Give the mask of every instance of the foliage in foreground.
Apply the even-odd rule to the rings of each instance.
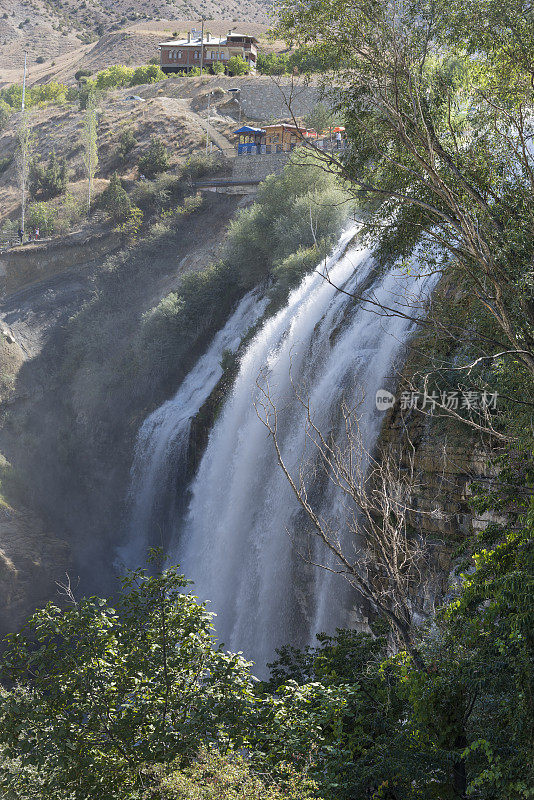
[[[179,766],[176,770],[165,773],[160,767],[161,776],[159,787],[148,794],[164,800],[244,800],[318,800],[315,784],[298,773],[289,765],[281,765],[280,770],[282,780],[275,780],[268,774],[259,775],[252,772],[250,765],[243,757],[236,754],[225,756],[214,750],[201,749],[197,759],[188,767]]]
[[[418,670],[406,653],[388,657],[386,638],[342,630],[333,637],[321,635],[317,646],[300,651],[290,647],[281,650],[268,682],[257,685],[241,656],[224,652],[212,638],[211,617],[185,590],[188,582],[173,568],[151,578],[142,570],[128,574],[116,604],[95,597],[84,600],[63,611],[51,604],[35,614],[21,634],[12,636],[2,662],[3,689],[0,706],[1,786],[6,797],[31,798],[125,800],[137,797],[200,800],[249,798],[351,800],[456,800],[459,796],[481,800],[528,800],[533,780],[534,590],[534,502],[527,495],[509,525],[489,527],[470,544],[477,553],[464,564],[475,569],[464,574],[462,588],[421,637],[420,648],[426,667]],[[518,472],[510,460],[508,496],[517,496],[521,482],[531,485],[532,463],[526,461]],[[477,497],[479,508],[498,508],[509,499],[501,493]],[[459,764],[466,775],[465,791],[456,791]]]

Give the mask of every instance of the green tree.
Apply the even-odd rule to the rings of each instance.
[[[26,224],[30,232],[38,228],[41,235],[49,235],[55,232],[57,219],[57,210],[44,201],[30,204],[27,213]]]
[[[137,85],[146,84],[157,82],[165,79],[166,75],[160,69],[159,65],[154,65],[150,64],[143,66],[137,67],[134,71],[129,85],[133,86]]]
[[[35,140],[30,113],[25,109],[20,116],[17,133],[17,143],[15,153],[15,159],[17,170],[19,185],[21,192],[21,228],[24,233],[26,225],[25,221],[26,207],[28,196],[30,169],[32,153],[35,147]]]
[[[152,137],[147,151],[139,158],[138,165],[139,173],[150,179],[155,177],[158,174],[168,169],[169,163],[169,158],[167,149],[161,139],[157,137]]]
[[[83,163],[88,181],[87,206],[87,214],[90,215],[91,206],[93,182],[98,166],[98,121],[96,108],[94,104],[94,98],[89,97],[87,106],[84,115],[82,129]]]
[[[11,114],[12,110],[8,104],[4,100],[0,99],[0,132],[6,127],[9,121]]]
[[[451,3],[420,0],[399,6],[385,1],[365,0],[355,6],[348,0],[321,0],[310,7],[295,0],[283,0],[277,33],[333,66],[323,82],[334,104],[343,111],[351,147],[342,159],[334,159],[354,191],[374,211],[372,236],[381,238],[389,255],[409,255],[420,242],[430,259],[455,263],[462,280],[479,303],[479,313],[490,314],[495,325],[495,351],[509,350],[534,375],[534,338],[533,285],[528,276],[534,248],[532,235],[534,170],[528,146],[534,79],[534,29],[530,10],[519,10],[515,0]]]
[[[242,757],[235,755],[225,756],[214,750],[209,751],[204,749],[191,766],[177,769],[161,779],[160,786],[163,798],[170,800],[241,800],[245,798],[249,800],[318,800],[315,786],[311,780],[301,775],[288,766],[281,770],[281,779],[266,775],[255,775],[248,762]]]
[[[144,785],[140,767],[171,762],[179,756],[188,763],[208,743],[224,751],[233,743],[242,743],[253,696],[248,665],[237,655],[226,653],[213,644],[211,618],[204,606],[184,591],[188,583],[173,567],[152,578],[140,570],[128,574],[122,581],[123,589],[115,606],[96,596],[76,602],[67,588],[72,608],[66,612],[51,604],[34,614],[20,634],[12,636],[3,659],[3,678],[14,682],[14,688],[3,695],[0,706],[0,741],[5,757],[19,760],[18,774],[1,774],[5,787],[26,795],[31,788],[40,796],[112,799],[129,797]]]
[[[249,74],[251,68],[249,63],[241,56],[232,56],[228,62],[228,74],[235,76],[240,76],[244,75]]]
[[[31,193],[35,196],[41,196],[44,200],[49,199],[64,193],[66,189],[68,177],[67,163],[64,157],[58,159],[54,149],[50,154],[47,166],[41,163],[32,163],[30,170],[30,187]]]
[[[109,184],[99,197],[99,202],[109,213],[111,218],[116,221],[124,221],[129,217],[131,209],[131,202],[120,180],[118,173],[116,171],[111,177]]]
[[[225,70],[224,65],[220,62],[215,62],[212,66],[212,70],[213,74],[218,75],[224,74]]]
[[[306,126],[313,129],[319,133],[339,124],[334,113],[323,103],[317,103],[314,107],[306,116],[304,120]]]

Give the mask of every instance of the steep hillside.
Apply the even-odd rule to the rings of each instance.
[[[267,0],[254,0],[243,8],[234,0],[197,0],[171,3],[161,0],[149,4],[141,0],[128,0],[88,2],[79,0],[0,0],[0,84],[21,79],[25,49],[28,53],[29,77],[30,82],[69,78],[80,68],[79,61],[84,58],[86,66],[99,69],[114,63],[142,64],[158,54],[157,43],[163,39],[167,39],[176,31],[183,31],[199,26],[199,20],[203,17],[207,20],[206,29],[217,35],[226,33],[229,27],[239,25],[240,29],[259,37],[267,30],[271,5]]]

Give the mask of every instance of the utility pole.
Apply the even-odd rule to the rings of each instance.
[[[201,76],[203,74],[204,58],[204,16],[202,16],[201,25],[201,64],[200,68],[201,72]]]
[[[22,163],[22,176],[21,187],[22,191],[21,206],[21,217],[22,243],[24,242],[25,220],[26,187],[26,164]],[[21,113],[21,126],[25,124],[24,118],[25,108],[26,79],[27,69],[27,53],[25,50],[24,57],[24,69],[22,94]],[[22,153],[21,155],[24,162],[27,157],[27,153]]]

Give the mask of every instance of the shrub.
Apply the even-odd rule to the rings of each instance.
[[[30,203],[27,214],[26,227],[30,232],[39,227],[40,235],[49,235],[55,232],[56,228],[57,212],[52,206],[45,202]]]
[[[0,90],[0,99],[12,109],[20,109],[22,98],[22,86],[18,84],[10,84],[12,85]]]
[[[74,77],[77,82],[80,82],[82,78],[86,78],[91,76],[92,75],[92,71],[88,69],[80,69],[82,70],[78,70],[75,74]]]
[[[211,174],[225,169],[225,163],[220,157],[211,155],[199,154],[197,155],[191,155],[187,160],[182,170],[183,177],[193,181],[197,180],[209,173]]]
[[[196,77],[202,75],[201,71],[199,67],[194,67],[190,69],[188,73],[185,73],[190,77]]]
[[[119,139],[119,145],[117,155],[120,161],[124,162],[129,154],[135,147],[137,143],[133,129],[129,128],[125,128],[121,133]]]
[[[91,101],[95,95],[95,82],[91,80],[87,79],[82,79],[80,87],[78,94],[78,98],[80,110],[86,110]]]
[[[221,262],[210,266],[201,272],[189,273],[183,277],[178,290],[169,294],[154,308],[144,315],[141,336],[146,355],[147,361],[152,362],[159,360],[164,369],[170,370],[172,364],[183,357],[194,345],[222,325],[239,295],[239,289],[234,271],[231,265]]]
[[[290,291],[294,288],[299,285],[304,276],[315,269],[320,261],[321,255],[319,248],[315,246],[305,248],[302,247],[274,266],[272,271],[275,281],[269,293],[269,296],[274,306],[278,306],[285,302]]]
[[[6,156],[4,157],[0,157],[0,175],[2,175],[9,167],[13,160],[12,156]]]
[[[151,179],[167,169],[169,165],[169,159],[167,150],[161,138],[153,137],[147,151],[139,160],[138,164],[139,174]]]
[[[55,151],[50,152],[48,164],[36,163],[32,164],[30,172],[30,189],[33,196],[39,196],[46,200],[62,194],[66,188],[68,177],[67,165],[65,157],[57,159]]]
[[[29,93],[29,101],[28,105],[33,105],[45,103],[56,103],[60,104],[66,102],[69,91],[69,86],[53,81],[50,83],[32,87]]]
[[[135,69],[130,84],[132,86],[157,82],[165,79],[165,74],[163,73],[158,65],[148,64],[150,65],[141,66]]]
[[[219,75],[224,73],[225,69],[223,64],[221,62],[217,62],[212,65],[212,70],[215,75]]]
[[[116,64],[98,72],[95,77],[95,85],[97,89],[107,89],[130,85],[134,74],[134,69],[123,65]]]
[[[248,664],[238,655],[227,653],[215,646],[212,633],[212,617],[200,603],[183,589],[190,583],[172,568],[153,578],[142,570],[126,575],[114,604],[97,597],[83,599],[72,609],[64,611],[50,603],[31,617],[22,633],[12,638],[2,662],[3,672],[17,685],[9,696],[2,688],[0,711],[0,738],[12,757],[20,759],[22,797],[140,798],[145,783],[138,767],[183,757],[190,762],[202,744],[210,742],[223,747],[239,737],[244,714],[249,710],[252,685]],[[29,663],[35,666],[34,680],[24,688],[19,682],[27,681]],[[4,769],[0,777],[1,788],[6,788]],[[168,704],[169,718],[161,712]]]
[[[36,63],[41,64],[45,62],[45,58],[42,56],[38,56],[35,60]]]
[[[274,266],[301,248],[310,248],[318,241],[324,240],[327,246],[337,236],[350,211],[348,197],[337,185],[335,176],[324,171],[310,158],[305,160],[300,155],[298,160],[290,162],[279,176],[274,175],[267,178],[259,190],[256,203],[251,207],[242,211],[231,223],[224,258],[233,264],[243,288],[250,288],[271,274]]]
[[[131,203],[116,171],[111,177],[109,184],[100,196],[99,203],[110,215],[111,219],[118,222],[126,220],[130,216],[131,208]]]
[[[233,76],[237,76],[244,75],[250,73],[251,68],[249,63],[244,59],[240,56],[232,56],[228,62],[228,70],[229,74]]]
[[[11,114],[12,110],[10,106],[4,101],[0,99],[0,131],[2,131],[7,125],[9,121]]]
[[[203,748],[192,765],[181,767],[161,779],[162,796],[171,800],[240,800],[244,797],[248,800],[308,800],[317,799],[316,786],[310,779],[304,777],[288,766],[283,771],[283,786],[268,777],[255,775],[246,760],[237,754],[223,755],[214,749],[210,750]]]
[[[137,183],[132,193],[132,200],[138,205],[144,209],[154,212],[160,213],[171,205],[176,204],[182,201],[187,187],[185,181],[179,176],[167,173],[163,173],[156,176],[154,180],[148,180]]]
[[[289,70],[289,55],[284,53],[278,55],[274,53],[263,53],[259,52],[257,59],[257,67],[258,71],[264,74],[275,75],[286,74]]]
[[[143,213],[141,209],[136,206],[131,206],[128,217],[116,228],[117,232],[123,235],[130,243],[134,243],[137,239],[143,220]]]

